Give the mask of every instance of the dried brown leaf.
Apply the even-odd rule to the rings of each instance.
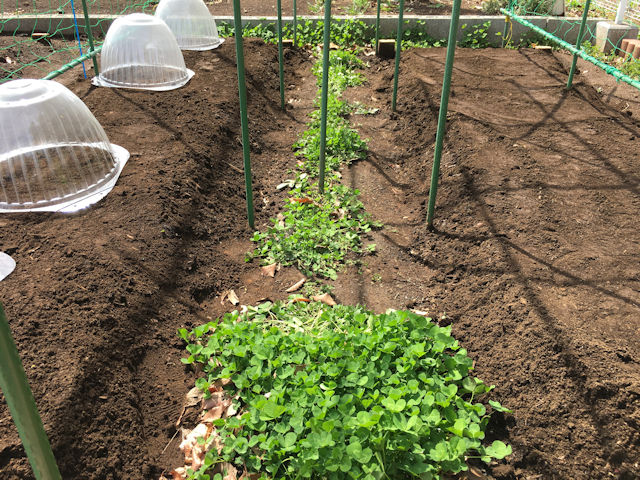
[[[274,277],[277,269],[277,265],[278,264],[274,263],[269,265],[261,267],[261,273],[263,276]]]
[[[296,291],[303,286],[306,281],[306,278],[303,277],[302,279],[297,282],[293,285],[286,289],[286,291],[287,293],[291,293]]]
[[[233,304],[234,306],[239,304],[239,300],[234,290],[229,290],[228,294],[227,298],[228,297],[229,302]]]
[[[228,463],[224,463],[221,465],[222,471],[222,473],[225,473],[223,480],[237,480],[237,475],[238,471],[237,470],[232,464]]]
[[[313,204],[315,203],[313,199],[306,197],[304,198],[291,198],[289,199],[291,203],[309,204]]]
[[[337,305],[337,304],[330,294],[326,293],[323,293],[325,294],[313,296],[312,299],[314,301],[318,301],[326,304],[330,306],[334,306]]]
[[[175,469],[168,473],[173,476],[173,480],[186,480],[186,468],[182,467],[180,467]],[[161,480],[165,477],[161,477],[160,480]]]
[[[307,298],[301,297],[298,297],[291,299],[291,303],[300,302],[309,302],[311,301]]]
[[[202,465],[205,456],[211,444],[211,434],[213,430],[212,425],[200,423],[190,432],[183,430],[183,439],[179,448],[183,452],[185,459],[185,463],[190,465],[193,470],[198,470]],[[199,438],[204,438],[208,440],[202,446],[198,441]]]
[[[202,390],[197,387],[193,387],[187,394],[185,398],[185,407],[195,406],[202,400],[203,394]]]

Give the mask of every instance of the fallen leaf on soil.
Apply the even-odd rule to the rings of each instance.
[[[228,290],[223,293],[221,298],[221,302],[219,302],[223,305],[225,300],[228,299],[230,303],[232,303],[234,306],[239,304],[239,300],[234,290]]]
[[[222,473],[226,473],[222,480],[237,480],[237,470],[232,464],[228,463],[224,463],[222,464],[221,465]]]
[[[168,473],[173,476],[173,480],[185,480],[186,478],[186,468],[182,467],[179,467]],[[161,477],[160,480],[161,480],[166,477]]]
[[[192,431],[183,430],[183,440],[179,447],[185,457],[185,463],[190,466],[193,470],[197,470],[202,466],[206,453],[213,442],[215,442],[215,446],[220,452],[221,446],[219,443],[219,438],[213,429],[213,426],[202,423],[195,427]],[[203,445],[198,442],[199,437],[206,439]]]
[[[290,198],[290,202],[293,203],[309,204],[313,204],[314,202],[314,200],[310,198],[306,197],[302,198]]]
[[[263,276],[274,277],[277,270],[277,263],[272,264],[261,267],[261,272]]]
[[[201,401],[203,394],[202,390],[197,387],[193,387],[187,394],[185,398],[185,407],[188,407],[196,405]]]
[[[202,408],[205,410],[209,410],[218,406],[222,404],[226,399],[226,393],[223,391],[216,391],[211,393],[211,396],[208,398],[203,398],[202,403]]]
[[[180,415],[176,422],[176,428],[180,425],[185,414],[188,408],[197,405],[202,400],[203,392],[197,387],[193,387],[187,394],[185,398],[185,403],[182,410]]]
[[[310,300],[306,298],[302,297],[296,297],[298,298],[291,299],[291,303],[300,302],[310,302]]]
[[[306,278],[303,278],[290,287],[286,289],[287,294],[288,293],[291,293],[296,291],[306,282]]]
[[[327,293],[323,293],[325,294],[313,296],[312,299],[314,301],[318,301],[326,304],[330,306],[334,306],[337,305],[337,304],[333,298]]]

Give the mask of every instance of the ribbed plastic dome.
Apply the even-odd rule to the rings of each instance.
[[[160,0],[155,15],[166,23],[174,34],[181,49],[186,50],[208,50],[216,48],[225,41],[219,37],[215,21],[203,0]]]
[[[82,101],[64,86],[54,81],[21,79],[0,85],[0,212],[49,211],[76,211],[100,200],[113,188],[122,169],[130,154],[123,148],[110,143],[102,127]]]
[[[162,91],[176,89],[186,84],[194,73],[186,68],[182,54],[175,37],[167,25],[160,19],[149,15],[137,13],[118,18],[113,22],[106,35],[100,58],[101,70],[99,76],[93,78],[93,83],[98,86],[154,90]]]

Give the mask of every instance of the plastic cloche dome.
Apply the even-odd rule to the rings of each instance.
[[[84,103],[66,87],[54,81],[21,79],[8,82],[0,86],[0,212],[51,211],[70,212],[84,208],[106,196],[114,186],[129,156],[125,149],[110,143],[104,130]]]
[[[137,13],[120,17],[113,22],[106,35],[101,54],[101,70],[99,76],[93,78],[94,85],[109,87],[141,89],[161,91],[176,89],[186,84],[195,73],[186,68],[182,54],[175,37],[167,25],[160,19],[149,15]]]
[[[15,270],[16,263],[10,256],[0,251],[0,282]]]
[[[207,50],[217,48],[225,41],[219,37],[215,21],[203,0],[161,0],[154,15],[163,20],[174,34],[181,49],[186,50]]]

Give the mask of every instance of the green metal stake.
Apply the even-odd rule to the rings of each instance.
[[[448,41],[446,60],[438,122],[433,165],[431,178],[427,220],[428,226],[431,230],[433,226],[433,220],[437,191],[440,165],[442,153],[443,143],[446,127],[446,121],[450,91],[452,73],[454,62],[455,51],[457,40],[457,34],[459,21],[461,0],[454,0],[452,11]]]
[[[379,40],[380,18],[381,8],[381,0],[377,0],[377,11],[376,15],[375,34],[375,44],[374,46],[376,54],[378,54],[379,50],[378,48]]]
[[[392,111],[395,112],[396,110],[399,73],[400,60],[402,48],[403,26],[404,0],[400,0],[399,5],[398,29],[395,52],[395,67],[394,80],[392,102]]]
[[[234,0],[233,6],[234,16],[235,38],[239,95],[243,151],[246,198],[248,221],[250,228],[254,229],[254,214],[251,167],[250,156],[250,149],[248,125],[246,85],[245,76],[245,67],[243,47],[243,35],[240,0]]]
[[[297,47],[297,0],[293,0],[293,32],[294,46]]]
[[[282,17],[281,0],[277,0],[277,23],[278,45],[279,73],[280,89],[281,109],[285,111],[285,103],[284,80],[284,58],[283,54],[282,31]]]
[[[4,394],[8,406],[17,428],[25,450],[35,476],[39,480],[61,480],[59,471],[31,391],[3,309],[0,303],[0,388]]]
[[[90,20],[86,0],[82,0],[83,11],[85,23],[85,30],[87,34],[89,42],[89,53],[91,54],[94,50],[94,42]],[[96,55],[92,57],[95,75],[98,76],[99,74],[99,69]]]
[[[587,20],[587,18],[591,0],[586,0],[580,28],[578,34],[576,42],[576,49],[580,50]],[[578,54],[574,54],[569,74],[567,85],[567,89],[571,89],[575,71],[577,64]]]
[[[326,142],[327,118],[328,94],[329,54],[330,46],[331,1],[332,0],[325,0],[324,23],[323,61],[322,85],[321,100],[321,116],[320,139],[319,174],[319,190],[322,195],[324,192],[325,166]]]

